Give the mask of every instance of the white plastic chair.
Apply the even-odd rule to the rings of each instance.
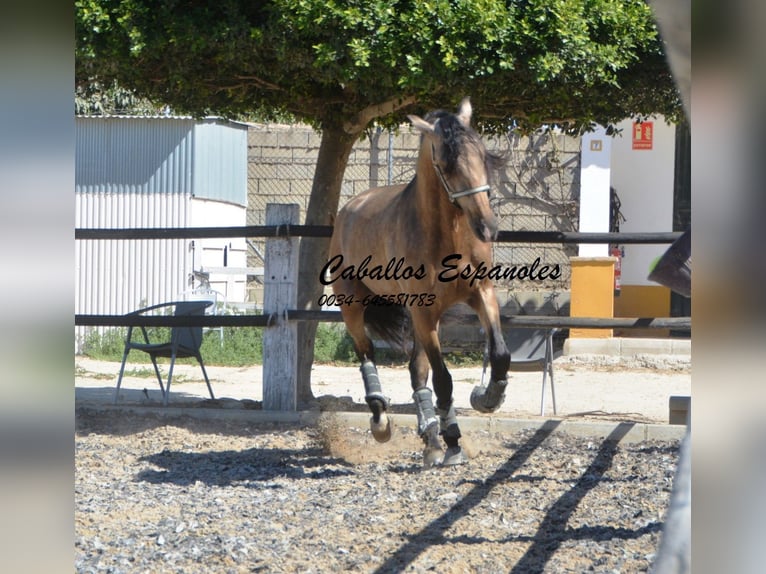
[[[185,291],[181,295],[181,299],[185,301],[202,301],[200,300],[212,301],[212,306],[205,312],[210,315],[216,315],[225,312],[226,304],[225,296],[221,293],[211,288],[209,284],[203,283],[196,288]],[[203,331],[218,331],[221,345],[223,345],[224,335],[224,327],[204,327]]]

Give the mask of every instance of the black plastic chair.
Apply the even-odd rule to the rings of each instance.
[[[200,351],[202,340],[202,327],[171,327],[170,341],[156,342],[150,341],[149,335],[145,326],[139,325],[144,341],[140,342],[132,341],[134,326],[129,326],[122,361],[114,396],[114,404],[117,404],[119,392],[127,358],[130,350],[135,349],[149,354],[163,395],[163,404],[167,407],[175,360],[179,358],[194,357],[198,361],[203,373],[211,398],[215,399]],[[167,310],[172,309],[175,316],[181,316],[204,315],[206,309],[212,305],[214,301],[204,300],[194,300],[163,303],[140,309],[130,313],[131,316],[156,315],[158,310]],[[157,357],[171,358],[166,386],[164,384],[156,360]]]

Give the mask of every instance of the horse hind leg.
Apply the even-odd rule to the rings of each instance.
[[[386,412],[389,406],[388,398],[383,395],[377,369],[373,361],[368,359],[363,359],[360,369],[365,387],[365,399],[372,413],[370,424],[373,437],[379,442],[386,442],[391,439],[392,431],[391,422]]]
[[[392,431],[391,422],[386,412],[389,407],[389,400],[382,394],[382,389],[374,359],[374,348],[371,339],[367,336],[364,326],[364,306],[355,303],[351,305],[345,305],[341,307],[342,315],[348,331],[354,343],[354,349],[361,364],[360,369],[365,389],[365,399],[372,414],[370,425],[373,436],[378,442],[386,442],[391,439]]]

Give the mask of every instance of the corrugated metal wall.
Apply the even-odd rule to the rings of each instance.
[[[165,194],[170,193],[193,194],[192,182],[194,135],[193,131],[195,123],[192,119],[132,118],[109,117],[103,118],[86,118],[76,118],[75,178],[77,192],[94,193],[148,193]]]
[[[170,300],[186,289],[186,282],[191,269],[188,240],[95,240],[76,242],[77,281],[76,288],[76,313],[125,313],[145,304],[151,304]],[[87,228],[182,227],[187,225],[190,198],[179,194],[76,194],[76,226]]]
[[[247,134],[245,127],[213,122],[200,123],[188,118],[76,118],[76,228],[184,227],[191,225],[191,201],[196,196],[246,204]],[[192,271],[191,240],[90,240],[76,242],[76,264],[75,313],[122,314],[143,306],[176,299],[185,290]],[[78,352],[86,333],[86,328],[77,328]]]
[[[247,206],[247,143],[248,133],[247,126],[243,124],[227,123],[223,124],[219,121],[205,120],[194,127],[194,196],[199,198],[230,202],[243,206]]]

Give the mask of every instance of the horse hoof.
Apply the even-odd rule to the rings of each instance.
[[[423,468],[425,469],[433,467],[441,464],[442,459],[443,451],[440,447],[426,447],[423,452]]]
[[[392,426],[390,420],[385,413],[381,414],[379,422],[375,423],[374,417],[371,417],[370,422],[371,431],[376,441],[382,443],[389,441],[392,435]]]
[[[444,457],[441,464],[444,466],[452,466],[464,464],[468,462],[468,459],[459,445],[455,447],[449,447],[445,453]]]
[[[484,400],[486,393],[486,386],[477,386],[473,388],[470,397],[470,403],[473,409],[479,412],[486,413],[492,412],[492,410],[487,409],[484,405]]]
[[[494,413],[501,405],[505,398],[504,393],[499,396],[496,403],[491,406],[487,404],[487,387],[482,385],[483,386],[476,386],[472,391],[470,397],[470,403],[473,409],[482,413]]]

